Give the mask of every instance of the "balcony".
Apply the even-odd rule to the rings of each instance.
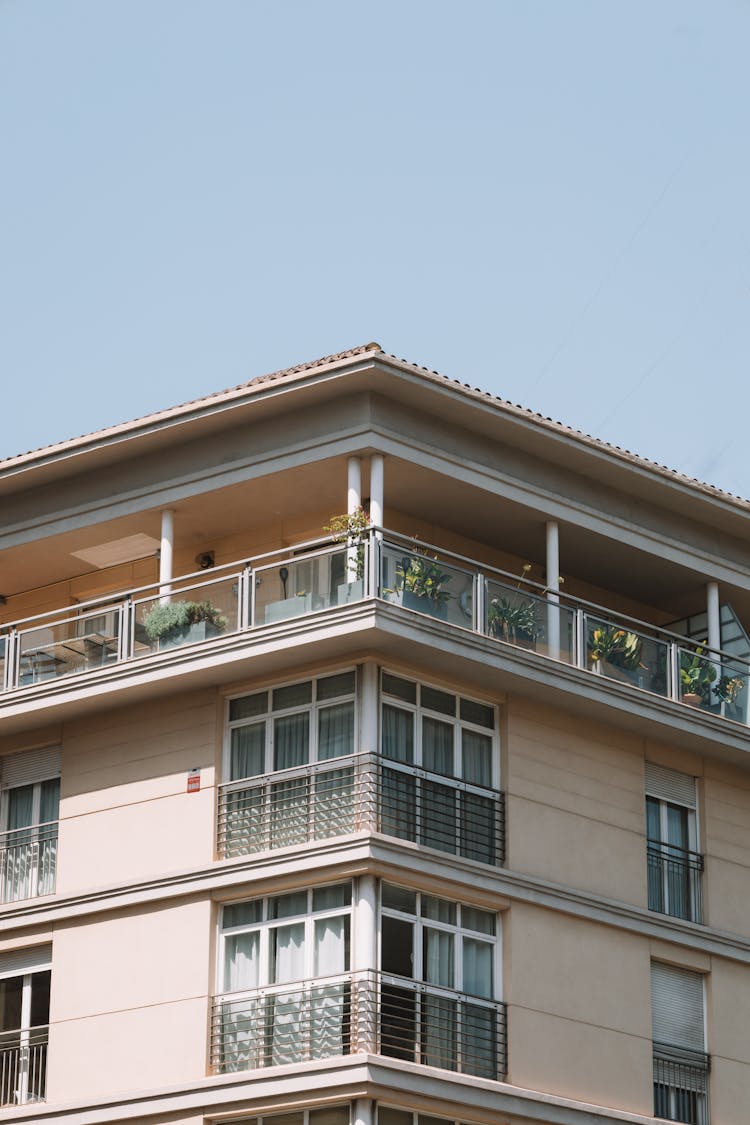
[[[366,754],[329,760],[323,763],[228,783],[219,789],[218,850],[223,858],[244,855],[360,832],[377,832],[499,867],[504,861],[505,823],[503,793]]]
[[[341,607],[374,597],[453,627],[491,638],[507,650],[521,650],[589,672],[612,683],[677,702],[736,724],[747,725],[750,667],[731,655],[689,642],[683,637],[582,600],[555,593],[439,547],[373,528],[343,546],[319,539],[239,563],[174,579],[166,586],[151,585],[81,604],[75,611],[64,608],[3,626],[0,642],[1,702],[21,690],[95,674],[116,666],[146,667],[149,661],[166,661],[192,646],[216,643],[231,635],[245,635],[294,619],[335,612]]]
[[[688,1125],[708,1125],[708,1077],[710,1069],[710,1056],[701,1052],[654,1043],[653,1067],[654,1079],[654,1116],[676,1122],[682,1122]]]
[[[45,1101],[48,1036],[48,1026],[41,1026],[28,1029],[0,1033],[0,1105],[8,1106]]]
[[[702,875],[704,868],[704,860],[702,854],[660,841],[649,840],[647,844],[648,894],[648,908],[653,911],[697,923],[702,922]]]
[[[221,995],[214,998],[211,1025],[211,1062],[215,1072],[226,1073],[359,1053],[373,1053],[500,1081],[505,1077],[507,1052],[505,1004],[374,972],[340,974],[310,982],[287,983],[249,991]]]
[[[58,829],[58,821],[14,829],[0,833],[0,902],[7,903],[53,894],[55,890]]]

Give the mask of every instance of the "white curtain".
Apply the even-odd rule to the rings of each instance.
[[[463,779],[468,782],[486,787],[490,787],[492,783],[492,739],[480,733],[462,729]]]
[[[230,780],[237,780],[256,776],[265,772],[265,721],[233,729],[231,735],[231,747]]]
[[[425,769],[448,776],[454,776],[454,730],[453,725],[425,716],[422,721],[422,763]]]
[[[314,833],[316,839],[325,838],[352,833],[355,829],[354,782],[354,768],[351,766],[317,773],[315,780]]]
[[[464,936],[463,941],[463,991],[472,995],[492,999],[494,990],[493,973],[493,946],[483,941]]]
[[[407,764],[412,764],[414,760],[414,730],[413,715],[409,712],[385,704],[382,709],[382,753],[384,757]]]
[[[8,833],[6,837],[6,844],[3,887],[3,901],[8,902],[28,898],[32,893],[32,876],[34,869],[34,850],[33,835],[29,829],[33,820],[33,785],[23,785],[8,790]]]
[[[309,712],[295,714],[276,718],[274,722],[274,770],[281,770],[303,765],[309,761]]]
[[[262,1066],[263,1046],[263,1000],[256,995],[239,999],[227,999],[222,1005],[222,1069],[231,1071]],[[246,933],[228,936],[225,940],[224,989],[227,993],[256,989],[260,983],[259,962],[259,932]]]
[[[319,715],[318,759],[323,760],[348,755],[354,753],[354,702],[350,702],[320,709]]]
[[[44,895],[54,893],[56,881],[56,862],[58,831],[60,779],[56,778],[47,780],[41,783],[40,805],[40,823],[46,826],[39,831],[39,853],[37,887],[37,895]]]
[[[311,997],[311,1058],[322,1058],[344,1053],[348,1046],[348,1030],[346,1017],[349,983],[340,981],[313,989]],[[314,977],[323,978],[345,973],[348,969],[349,955],[349,917],[335,917],[316,920],[314,942]]]
[[[305,995],[302,989],[276,993],[272,998],[273,1009],[272,1028],[271,1065],[281,1065],[299,1060],[306,1056],[305,1043],[308,1032],[305,1010]],[[300,922],[275,928],[271,934],[273,963],[272,968],[274,984],[303,980],[305,973],[305,948],[304,944],[305,924]]]
[[[455,986],[454,934],[447,932],[425,927],[423,933],[423,974],[425,982],[453,989]]]

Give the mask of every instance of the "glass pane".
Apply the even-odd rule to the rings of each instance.
[[[318,754],[319,760],[327,760],[331,758],[348,755],[354,752],[354,702],[323,708],[319,712],[319,731]]]
[[[351,883],[316,888],[313,891],[313,908],[315,912],[351,905]]]
[[[448,693],[426,686],[421,686],[421,707],[434,711],[451,716],[455,716],[456,708],[456,697]]]
[[[647,835],[650,840],[661,841],[661,803],[656,799],[648,796],[646,800],[647,824]]]
[[[255,924],[262,920],[262,900],[257,900],[230,904],[223,907],[222,923],[225,930],[239,926]]]
[[[274,897],[269,900],[269,917],[273,919],[279,919],[307,913],[307,892],[300,891]]]
[[[398,910],[402,912],[414,915],[416,912],[416,893],[408,889],[391,885],[387,883],[382,883],[382,907]]]
[[[493,799],[470,792],[465,792],[460,795],[460,854],[467,858],[493,865],[497,863],[499,850],[497,814],[497,802]]]
[[[57,821],[59,817],[59,804],[60,782],[60,778],[54,778],[42,782],[40,792],[40,823],[44,824]]]
[[[417,688],[414,682],[398,677],[390,673],[383,671],[382,676],[382,688],[383,692],[394,696],[412,704],[416,704],[416,696]]]
[[[489,1078],[497,1078],[497,1015],[493,1009],[472,1004],[464,1003],[462,1007],[462,1026],[463,1072]]]
[[[252,718],[266,713],[268,708],[268,694],[266,691],[231,700],[229,707],[229,720],[233,721]]]
[[[237,780],[257,776],[265,772],[265,754],[266,726],[265,722],[236,728],[231,731],[230,770],[230,780]]]
[[[458,792],[452,787],[425,780],[421,785],[421,807],[420,842],[427,846],[443,851],[455,853],[457,849],[457,834],[456,813]]]
[[[492,753],[493,743],[491,737],[478,732],[462,729],[461,735],[462,751],[462,775],[464,780],[488,788],[492,785]]]
[[[0,979],[0,1032],[21,1028],[23,976]]]
[[[666,807],[667,819],[667,843],[683,849],[688,849],[688,810],[668,803]]]
[[[456,921],[457,908],[455,904],[443,899],[437,898],[431,896],[423,895],[421,901],[421,915],[431,920],[438,921],[448,924],[455,925]]]
[[[286,686],[273,690],[273,710],[282,710],[293,707],[309,704],[312,700],[312,681]]]
[[[494,729],[495,723],[495,713],[493,707],[470,700],[461,698],[460,703],[460,716],[462,720],[486,727],[490,729]]]
[[[382,918],[382,944],[381,959],[383,972],[409,978],[413,977],[413,939],[414,923],[385,915]]]
[[[309,760],[309,723],[310,717],[308,712],[276,718],[274,722],[274,770],[281,770],[307,764]]]
[[[463,904],[461,905],[461,923],[463,928],[495,936],[496,928],[496,917],[493,913]]]
[[[348,1105],[317,1109],[309,1111],[309,1125],[349,1125],[350,1112]]]
[[[327,918],[317,919],[314,926],[314,957],[313,971],[316,977],[332,976],[349,970],[350,951],[349,916],[340,916]]]
[[[271,931],[271,966],[272,982],[277,983],[284,983],[302,979],[305,975],[304,960],[304,923],[300,922],[290,925],[277,927]]]
[[[384,768],[382,772],[380,819],[380,830],[385,834],[412,841],[416,841],[416,778],[399,770]]]
[[[448,997],[424,995],[422,1003],[422,1056],[421,1061],[427,1065],[453,1070],[457,1070],[457,1001]]]
[[[33,785],[26,785],[13,788],[8,791],[8,828],[13,830],[33,825],[33,820],[32,812],[33,808]],[[20,837],[13,837],[13,842],[17,843]]]
[[[166,599],[162,596],[150,597],[135,604],[134,645],[134,657],[146,656],[153,652],[205,641],[235,630],[238,622],[238,575],[212,581],[192,589],[173,589]],[[106,662],[107,656],[99,636],[95,634],[84,639],[84,650],[87,661],[98,660],[99,664]],[[95,643],[100,649],[98,656],[94,648]],[[112,643],[105,638],[110,649]]]
[[[51,970],[33,973],[31,980],[31,1000],[30,1027],[46,1026],[49,1022],[50,994]]]
[[[414,1125],[412,1113],[407,1111],[385,1106],[379,1105],[377,1111],[377,1115],[378,1125]]]
[[[344,695],[354,694],[355,688],[355,672],[353,670],[320,679],[317,682],[317,697],[320,702]]]
[[[463,941],[463,991],[472,995],[491,999],[494,993],[493,982],[493,954],[494,946],[486,942],[464,936]]]
[[[384,757],[407,764],[412,764],[414,760],[414,717],[412,713],[384,703],[382,719],[382,752]]]
[[[454,774],[454,725],[436,719],[424,716],[422,720],[422,763],[425,769],[450,776]]]
[[[228,992],[239,991],[257,988],[260,984],[259,957],[260,934],[256,932],[234,934],[225,938],[224,951],[224,991]]]
[[[453,988],[455,984],[454,935],[446,931],[438,930],[425,926],[423,930],[423,979],[428,983],[448,988]]]

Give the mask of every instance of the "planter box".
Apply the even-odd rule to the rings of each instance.
[[[295,595],[279,601],[269,603],[265,608],[264,615],[264,623],[271,623],[296,617],[326,607],[326,601],[319,595],[310,593],[302,595]]]
[[[447,621],[448,615],[448,601],[438,602],[425,596],[415,594],[407,590],[402,590],[402,605],[406,608],[414,610],[423,614],[429,615],[440,620]]]
[[[363,580],[355,580],[353,582],[342,584],[337,587],[337,605],[343,605],[362,600],[364,596],[364,588]]]
[[[158,648],[161,650],[186,644],[197,643],[221,634],[221,630],[212,623],[203,621],[192,624],[183,628],[174,630],[158,639]]]

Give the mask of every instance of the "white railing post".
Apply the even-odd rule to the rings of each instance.
[[[487,583],[484,575],[480,572],[475,572],[474,576],[474,595],[473,599],[474,607],[474,616],[473,627],[475,631],[481,634],[485,634],[487,630],[486,609],[486,599]]]
[[[586,621],[586,616],[584,611],[580,607],[575,609],[575,652],[574,656],[576,666],[580,668],[587,668]]]
[[[558,524],[554,521],[546,521],[546,582],[548,606],[547,613],[547,627],[548,655],[554,659],[559,659],[560,651],[560,629],[559,600],[559,534]]]
[[[159,561],[159,579],[161,602],[169,602],[172,587],[171,582],[173,574],[174,524],[173,520],[174,512],[168,509],[161,512],[161,537]]]
[[[238,580],[238,626],[241,631],[250,628],[252,624],[252,602],[253,572],[249,563],[240,574]]]
[[[6,636],[5,661],[3,683],[3,690],[10,690],[16,686],[18,678],[17,669],[18,660],[17,657],[17,641],[18,635],[16,629],[11,629]]]
[[[669,698],[675,701],[680,701],[681,696],[680,691],[680,661],[679,646],[675,641],[669,642],[668,659],[668,694]]]
[[[119,624],[117,660],[122,661],[129,659],[133,652],[134,644],[134,607],[132,601],[129,597],[118,606]]]

